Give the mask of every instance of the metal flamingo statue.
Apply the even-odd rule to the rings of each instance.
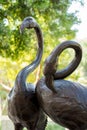
[[[46,60],[44,69],[44,73],[45,77],[38,81],[36,88],[37,97],[41,107],[48,116],[54,121],[62,126],[67,128],[70,130],[87,130],[87,87],[84,86],[78,83],[72,82],[73,81],[63,80],[62,78],[64,78],[70,74],[76,68],[80,62],[82,55],[82,51],[81,47],[78,43],[71,41],[67,41],[65,42],[64,42],[55,48]],[[73,48],[75,51],[76,52],[75,57],[73,60],[66,69],[59,71],[58,70],[56,74],[56,69],[57,63],[56,61],[62,51],[66,48],[69,48],[67,47]],[[72,69],[71,67],[72,65]],[[61,77],[61,79],[59,78]]]
[[[14,124],[15,130],[21,130],[25,127],[29,130],[44,130],[46,125],[47,120],[46,116],[42,110],[41,109],[37,100],[37,98],[35,92],[35,85],[30,83],[26,83],[26,79],[29,74],[38,66],[41,60],[43,52],[43,39],[41,30],[39,26],[35,20],[35,19],[31,17],[28,17],[24,19],[20,28],[21,29],[21,33],[24,29],[24,28],[28,28],[29,29],[34,28],[35,31],[37,36],[38,42],[38,50],[36,58],[32,63],[21,70],[18,74],[16,78],[14,87],[12,89],[9,94],[8,99],[8,115],[13,122]]]

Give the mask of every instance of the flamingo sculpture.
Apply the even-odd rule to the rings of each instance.
[[[54,121],[62,126],[67,128],[70,130],[87,130],[87,87],[84,86],[78,83],[62,79],[71,74],[79,64],[81,60],[82,55],[82,51],[81,46],[77,43],[73,41],[67,41],[65,42],[64,42],[55,48],[52,52],[48,57],[45,62],[44,73],[45,76],[37,82],[36,91],[39,103],[44,112]],[[71,63],[63,70],[59,71],[56,72],[57,67],[57,58],[58,58],[60,54],[65,48],[73,48],[75,51],[75,57]]]
[[[8,96],[8,115],[13,122],[14,124],[15,130],[23,130],[24,126],[25,127],[29,130],[44,130],[46,125],[47,120],[46,116],[39,106],[35,92],[35,85],[30,83],[26,83],[26,79],[29,74],[38,66],[41,60],[43,52],[43,39],[41,30],[39,26],[35,20],[35,19],[31,17],[26,17],[28,18],[25,18],[20,28],[21,32],[23,32],[24,28],[28,28],[29,29],[34,28],[37,36],[38,42],[38,50],[36,58],[32,63],[21,70],[18,74],[16,78],[14,87],[13,87]]]

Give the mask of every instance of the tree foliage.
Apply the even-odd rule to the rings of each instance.
[[[0,69],[0,93],[1,99],[2,97],[4,102],[5,101],[7,92],[3,90],[3,85],[5,85],[9,87],[13,86],[15,78],[17,74],[20,70],[21,69],[32,61],[35,57],[37,49],[36,48],[36,37],[35,33],[33,29],[28,31],[26,28],[23,34],[24,35],[20,35],[20,25],[23,19],[28,16],[31,16],[35,18],[39,24],[43,33],[44,43],[44,50],[43,61],[49,54],[57,44],[58,44],[63,40],[75,38],[74,37],[77,30],[73,30],[72,27],[74,24],[78,24],[80,21],[77,16],[77,11],[70,13],[68,10],[73,1],[79,2],[83,5],[82,0],[54,0],[0,0]],[[69,52],[67,56],[66,54],[66,50],[65,53],[62,54],[60,58],[60,63],[58,67],[63,68],[66,63],[71,60],[70,58],[70,54],[73,55]],[[36,77],[36,71],[34,71],[30,77],[29,75],[29,81],[34,82]],[[74,79],[78,79],[79,72],[78,74],[78,72],[71,77]],[[42,67],[43,62],[42,61],[41,66]],[[43,69],[41,67],[41,72]],[[3,102],[4,107],[5,106],[6,107]]]
[[[30,33],[31,37],[29,36],[28,35],[26,31],[21,37],[19,30],[20,25],[23,19],[28,16],[32,16],[37,20],[40,25],[43,32],[45,48],[45,51],[47,51],[51,48],[55,46],[61,41],[59,39],[65,38],[63,39],[70,39],[74,37],[75,35],[76,30],[72,30],[73,23],[74,24],[76,24],[80,22],[76,15],[76,12],[72,13],[70,13],[69,14],[68,9],[72,3],[72,0],[66,0],[62,1],[58,0],[18,0],[1,0],[0,9],[0,55],[4,56],[5,57],[9,57],[13,59],[17,59],[22,54],[20,53],[29,52],[29,47],[32,51],[31,46],[32,45],[27,43],[29,42],[32,43],[35,39],[31,41],[31,40],[33,36]],[[78,0],[76,1],[80,2],[82,1]]]

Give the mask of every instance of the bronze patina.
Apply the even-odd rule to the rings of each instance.
[[[44,112],[54,121],[62,126],[67,128],[70,130],[87,130],[87,87],[84,86],[78,83],[62,79],[69,75],[76,69],[80,62],[82,57],[82,50],[81,45],[73,41],[66,41],[57,46],[48,57],[45,62],[44,71],[44,77],[39,80],[36,87],[36,92],[38,99],[40,105]],[[75,56],[71,63],[64,69],[59,71],[55,70],[57,69],[57,60],[62,51],[67,48],[73,48],[75,51]]]
[[[24,28],[28,28],[29,29],[34,28],[35,31],[37,36],[38,42],[38,50],[36,58],[33,62],[21,70],[18,74],[15,81],[15,85],[14,86],[9,94],[8,99],[8,115],[13,122],[14,124],[15,130],[23,130],[24,126],[25,127],[29,130],[44,130],[46,125],[47,120],[46,116],[40,107],[38,102],[37,99],[35,91],[35,85],[31,83],[26,83],[26,79],[29,74],[38,66],[41,60],[43,52],[43,39],[41,30],[39,26],[35,20],[35,19],[31,17],[28,17],[23,20],[25,21],[23,21],[20,29],[22,29],[19,31],[23,32]]]

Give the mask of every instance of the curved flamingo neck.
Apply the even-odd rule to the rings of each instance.
[[[54,79],[59,79],[63,78],[61,79],[65,78],[71,74],[78,66],[82,58],[82,49],[80,45],[80,44],[77,43],[73,41],[66,41],[65,43],[64,41],[64,46],[61,48],[60,46],[58,50],[59,50],[58,57],[62,51],[67,48],[71,48],[74,49],[75,53],[75,57],[74,58],[68,66],[62,70],[55,71],[57,72],[54,74]]]
[[[41,60],[43,52],[43,38],[41,30],[39,26],[39,25],[36,27],[34,27],[37,37],[38,43],[38,49],[37,53],[36,58],[32,63],[21,70],[18,74],[16,78],[15,85],[16,90],[18,87],[18,90],[22,91],[26,91],[26,79],[29,74],[33,71],[35,70],[35,69],[39,64]]]
[[[57,92],[56,91],[54,87],[53,81],[56,79],[62,79],[68,76],[69,75],[76,69],[80,62],[82,57],[82,51],[81,46],[77,43],[73,41],[67,41],[65,42],[64,42],[56,47],[48,57],[45,62],[44,72],[46,84],[48,88],[50,88],[53,92]],[[73,48],[75,51],[75,57],[69,65],[65,68],[63,70],[57,71],[57,60],[63,50],[67,48]],[[49,79],[51,80],[48,80]]]
[[[45,76],[51,74],[54,76],[54,79],[61,79],[67,77],[69,75],[76,69],[80,62],[82,57],[82,51],[81,46],[77,43],[73,41],[66,41],[56,47],[49,56],[46,60],[46,63],[44,69],[44,74]],[[57,64],[57,60],[63,50],[67,49],[65,48],[73,48],[75,51],[75,57],[72,61],[67,67],[62,70],[58,70],[58,72],[56,66]]]

